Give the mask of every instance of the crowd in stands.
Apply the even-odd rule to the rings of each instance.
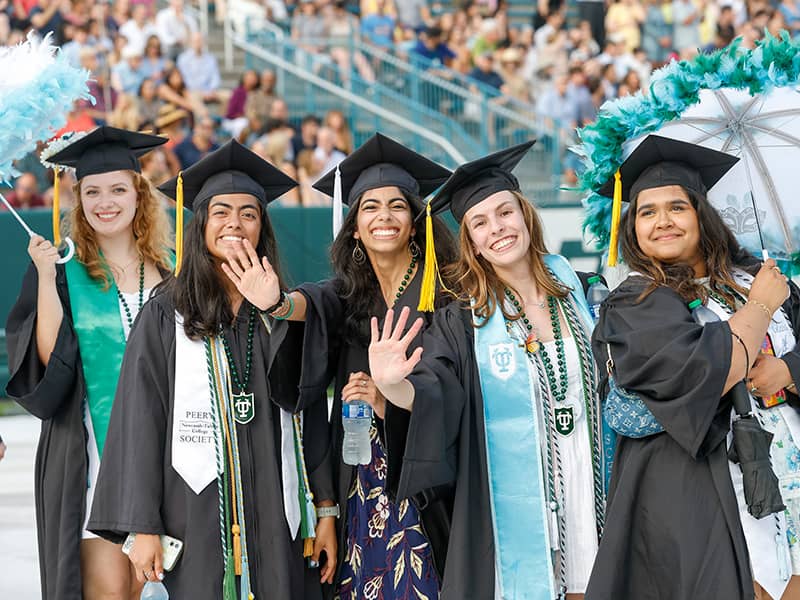
[[[742,48],[750,48],[766,31],[800,33],[800,0],[538,0],[531,23],[511,19],[503,0],[454,0],[442,3],[425,0],[220,0],[211,3],[219,20],[228,11],[259,16],[283,27],[314,68],[333,64],[339,84],[349,86],[351,77],[398,86],[404,85],[352,46],[355,38],[501,103],[534,115],[563,140],[562,149],[573,140],[574,128],[592,122],[600,105],[609,99],[646,90],[652,69],[666,62],[726,46],[740,35]],[[299,189],[280,200],[284,204],[320,205],[330,201],[310,187],[314,180],[353,150],[353,138],[346,115],[336,110],[320,115],[299,113],[278,95],[276,75],[272,70],[242,72],[236,86],[224,86],[217,57],[209,51],[197,20],[181,0],[156,5],[155,0],[0,0],[0,45],[20,43],[28,31],[51,35],[71,62],[91,72],[90,90],[96,102],[78,102],[62,132],[89,130],[99,124],[158,132],[169,137],[169,144],[144,158],[144,172],[156,185],[189,166],[229,137],[236,137],[302,183]],[[20,173],[7,197],[15,204],[27,208],[47,206],[52,195],[52,177],[33,154],[17,164]],[[434,106],[458,119],[473,119],[468,107]],[[577,160],[569,154],[564,156],[566,180],[574,179]],[[63,173],[62,201],[69,203],[70,173]]]

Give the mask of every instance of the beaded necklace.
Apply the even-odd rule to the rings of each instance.
[[[416,265],[417,257],[412,255],[411,261],[402,281],[395,296],[392,306],[396,305],[397,302],[403,294],[407,287],[411,276],[413,273]]]
[[[256,309],[251,304],[249,313],[245,361],[244,376],[241,378],[224,331],[220,331],[220,336],[228,362],[231,375],[231,384],[240,391],[232,394],[233,404],[235,411],[235,418],[238,423],[243,424],[249,423],[254,417],[254,394],[247,392],[251,371],[253,344],[256,315]]]
[[[519,321],[528,334],[524,344],[529,359],[536,367],[540,381],[541,397],[544,415],[548,415],[545,433],[547,439],[545,444],[546,488],[549,501],[549,509],[557,534],[555,549],[560,550],[556,565],[560,587],[559,599],[566,595],[566,572],[565,555],[566,529],[564,473],[557,432],[563,434],[554,423],[559,411],[571,412],[571,407],[564,407],[568,385],[568,377],[564,344],[559,315],[559,306],[564,313],[566,321],[578,350],[584,403],[589,421],[589,430],[592,464],[595,517],[598,540],[604,528],[605,494],[602,465],[602,434],[600,422],[599,400],[596,396],[596,376],[593,366],[590,343],[579,323],[579,319],[569,300],[562,301],[551,296],[546,297],[555,341],[558,370],[557,377],[551,360],[547,352],[537,352],[541,347],[535,325],[531,323],[519,302],[510,290],[505,289],[506,295],[519,314]],[[510,334],[513,323],[507,323]]]
[[[137,311],[141,310],[143,305],[144,293],[144,261],[141,260],[139,270],[138,306]],[[116,287],[116,292],[125,312],[126,320],[130,329],[133,324],[133,317],[129,306],[125,298],[119,289],[119,287]]]

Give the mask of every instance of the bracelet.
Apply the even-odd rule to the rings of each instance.
[[[744,379],[748,378],[751,365],[750,361],[749,352],[746,345],[743,340],[735,331],[731,330],[731,333],[741,345],[744,351],[746,360],[746,370],[745,374]]]
[[[797,389],[796,384],[793,382],[791,383],[785,387],[785,389],[793,393],[796,393]]]
[[[277,310],[272,312],[271,315],[274,319],[279,320],[286,320],[293,314],[295,306],[292,296],[288,294],[284,294],[284,300],[287,301],[288,307],[286,310],[280,310],[283,309],[283,305],[279,306]],[[279,314],[274,314],[277,312]]]
[[[316,514],[318,519],[323,518],[330,517],[339,518],[340,514],[340,509],[338,504],[332,506],[324,506],[316,507]]]
[[[283,304],[285,300],[286,294],[282,289],[280,292],[278,301],[273,305],[260,312],[270,314],[275,311]]]
[[[765,313],[769,320],[772,320],[772,311],[770,311],[768,306],[761,302],[750,299],[748,299],[745,305],[749,304],[753,305],[761,309]]]

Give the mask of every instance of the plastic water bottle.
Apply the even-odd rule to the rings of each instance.
[[[595,275],[588,278],[589,287],[586,294],[587,300],[592,316],[596,322],[599,318],[600,306],[606,299],[609,295],[609,290],[599,275]]]
[[[707,323],[720,321],[719,316],[706,306],[703,304],[701,299],[696,299],[688,304],[688,306],[692,313],[693,319],[700,325],[704,325]]]
[[[160,582],[147,581],[144,586],[139,600],[169,600],[169,595],[165,586]]]
[[[342,422],[344,430],[344,436],[342,453],[344,462],[349,465],[370,464],[371,459],[370,429],[372,422],[373,410],[369,404],[363,401],[342,402]]]

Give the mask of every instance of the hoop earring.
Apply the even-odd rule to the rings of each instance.
[[[359,240],[356,240],[356,244],[352,252],[352,256],[353,262],[358,265],[362,265],[366,260],[366,256],[360,244]]]
[[[421,250],[419,246],[416,241],[413,238],[409,244],[409,250],[412,257],[417,258],[421,255]]]

